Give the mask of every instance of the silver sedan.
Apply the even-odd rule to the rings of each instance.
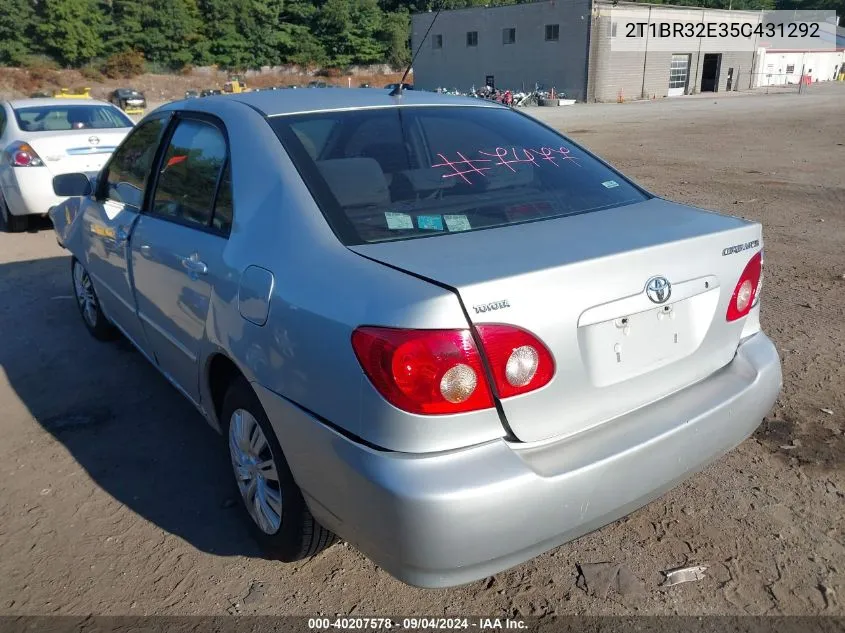
[[[657,497],[751,435],[781,390],[780,358],[759,324],[763,261],[761,224],[672,203],[649,193],[577,144],[527,116],[493,103],[427,93],[316,89],[307,91],[266,91],[171,103],[143,118],[93,181],[80,173],[56,177],[56,195],[77,196],[51,210],[59,241],[72,252],[71,274],[84,324],[97,340],[126,336],[227,440],[234,481],[253,530],[270,555],[288,562],[315,554],[339,535],[404,582],[431,587],[464,583],[496,573],[619,518]]]

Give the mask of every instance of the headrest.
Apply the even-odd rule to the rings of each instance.
[[[354,158],[334,159],[319,161],[316,164],[331,191],[342,207],[357,207],[390,204],[390,197],[387,181],[383,172],[377,161],[371,158],[355,157]]]

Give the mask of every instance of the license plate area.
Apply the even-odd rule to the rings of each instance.
[[[582,359],[593,384],[600,387],[617,383],[660,368],[693,354],[701,344],[712,321],[718,299],[718,290],[713,290],[671,303],[654,307],[650,309],[579,327],[578,336]]]

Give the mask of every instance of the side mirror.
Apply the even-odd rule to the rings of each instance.
[[[55,195],[62,197],[67,197],[86,196],[91,194],[93,190],[92,184],[88,176],[82,173],[71,173],[58,175],[53,178],[53,188]]]

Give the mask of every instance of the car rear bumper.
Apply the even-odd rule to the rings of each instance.
[[[10,213],[17,216],[32,215],[46,215],[51,207],[63,202],[65,198],[54,195],[52,182],[54,174],[46,167],[25,167],[15,169],[12,186],[4,187],[3,194],[7,202]]]
[[[773,343],[761,332],[741,342],[733,362],[705,380],[655,403],[573,437],[531,448],[499,440],[460,450],[431,454],[409,454],[381,451],[358,444],[321,423],[296,406],[259,386],[255,386],[277,433],[295,477],[317,519],[351,543],[394,576],[410,584],[427,587],[442,587],[470,582],[511,567],[624,516],[651,501],[748,438],[774,404],[782,385],[780,360]]]

